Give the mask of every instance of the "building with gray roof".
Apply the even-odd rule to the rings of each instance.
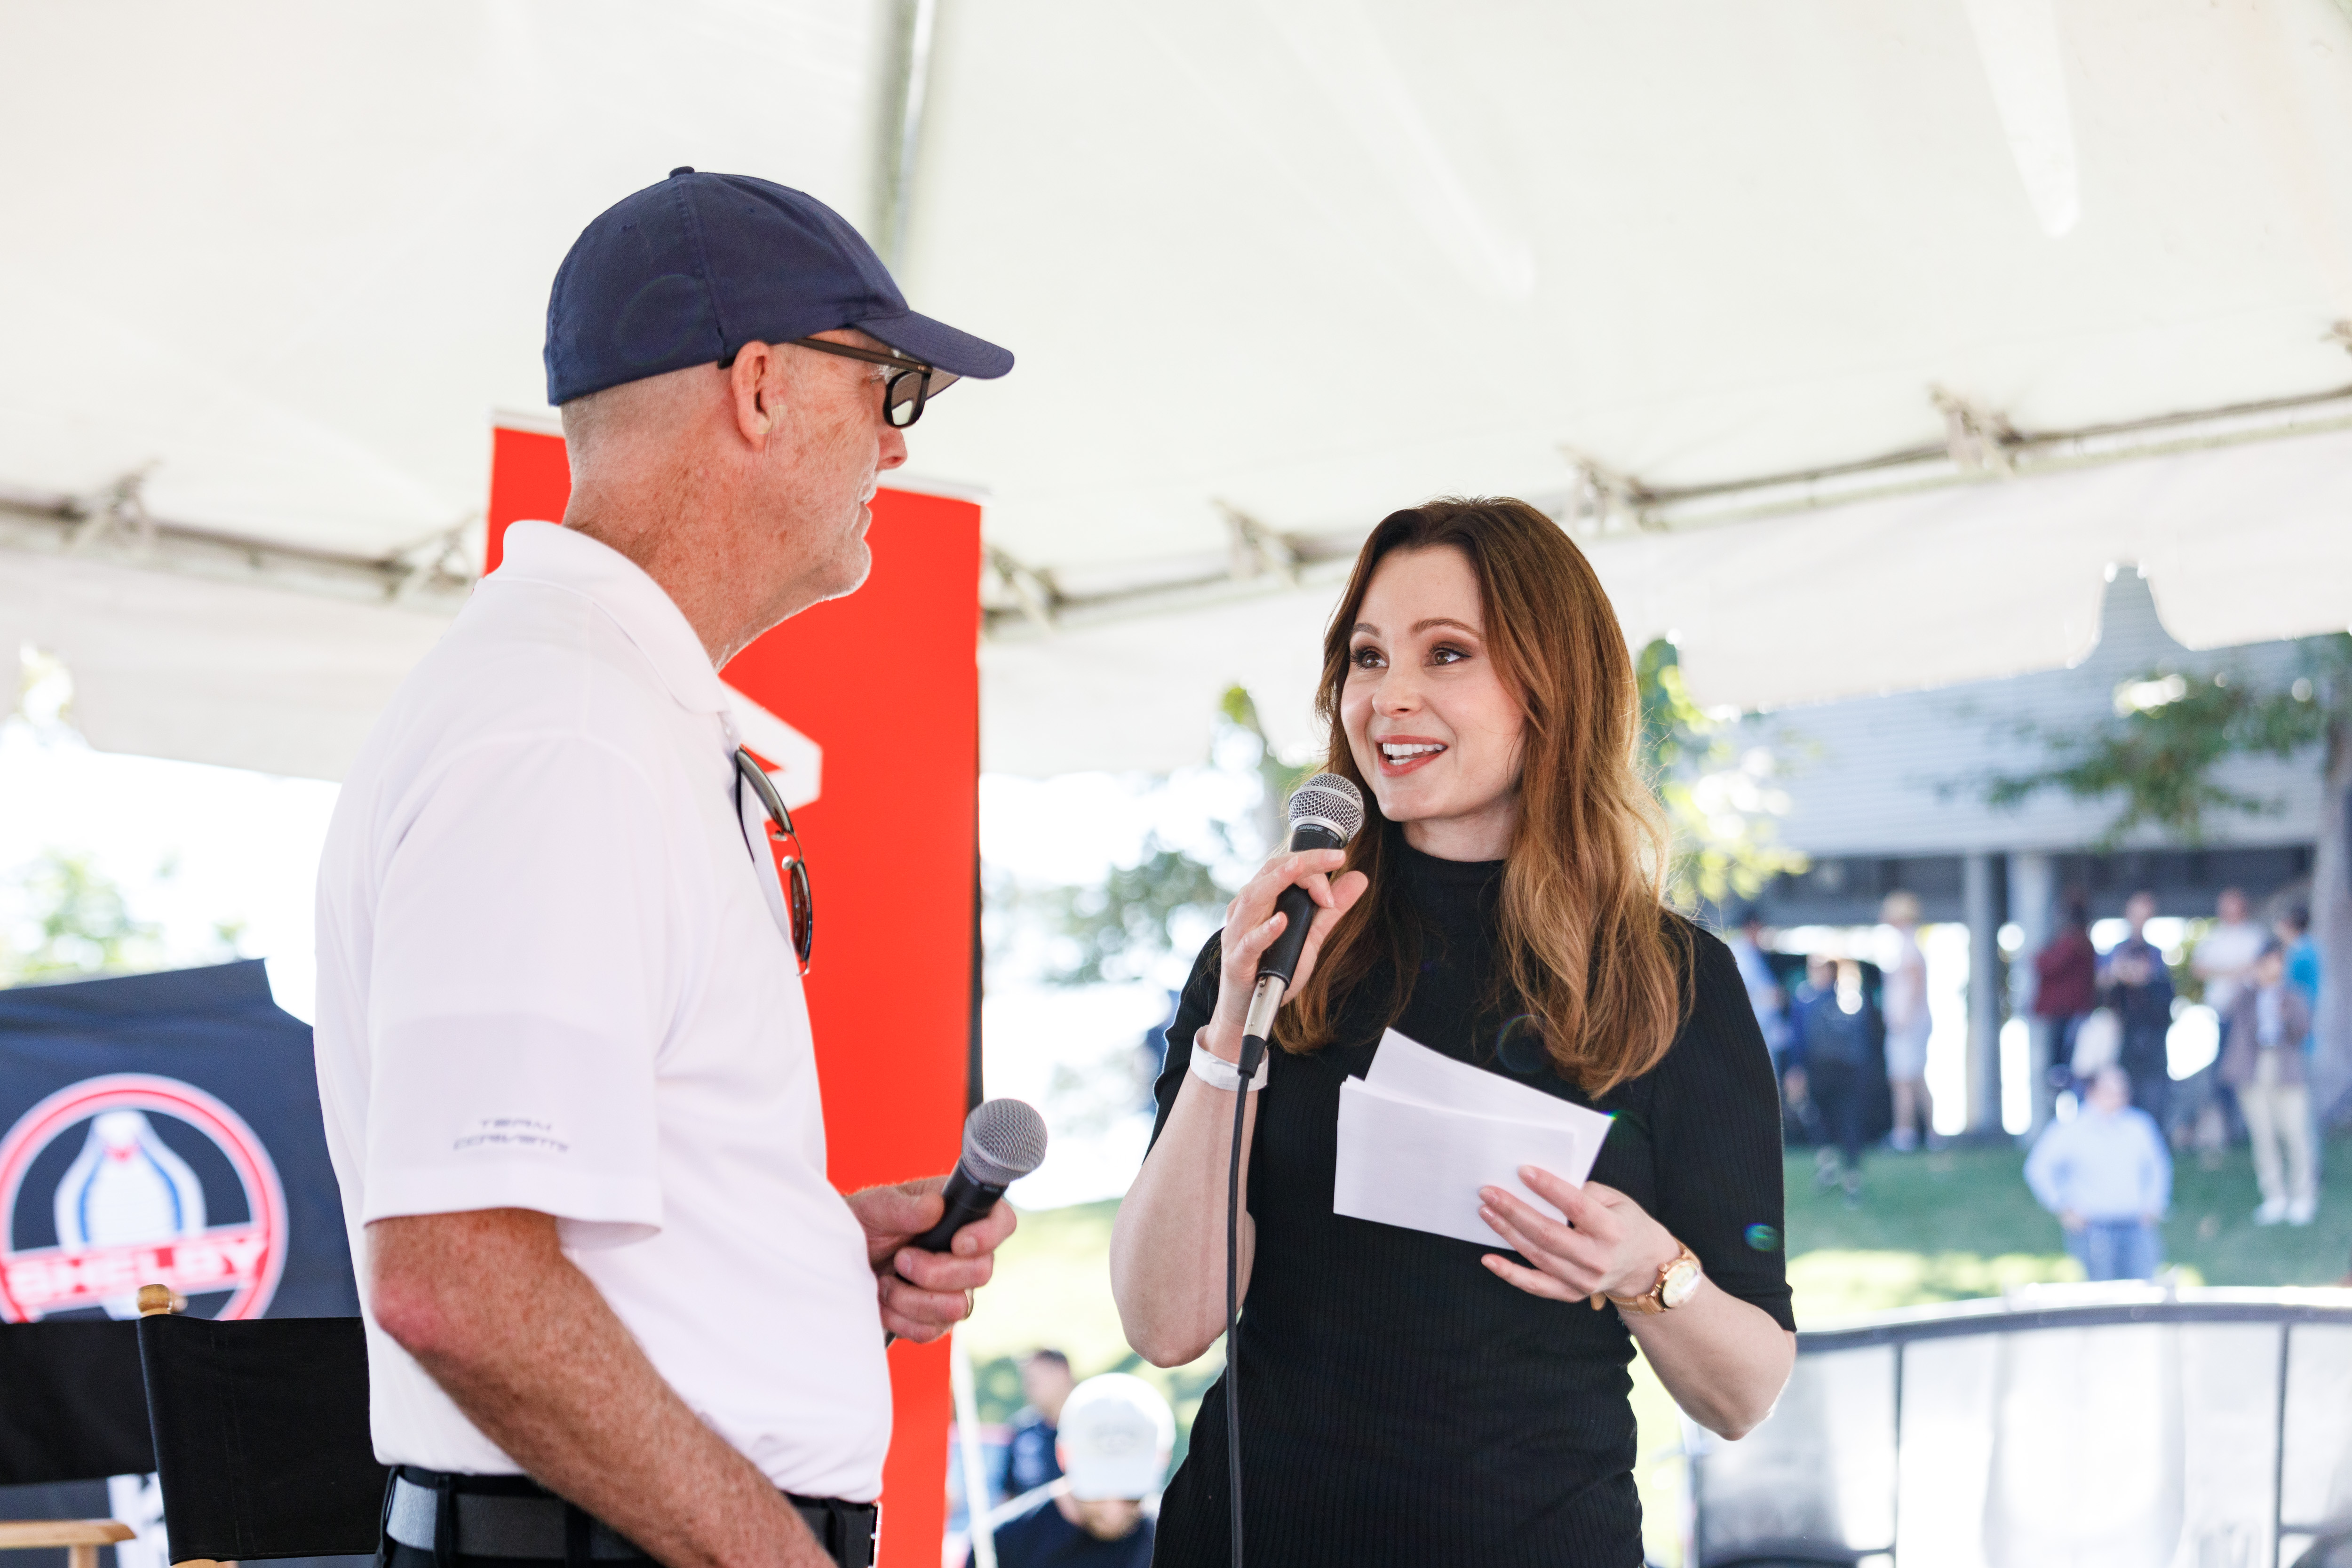
[[[2025,774],[2050,763],[2043,735],[2091,729],[2116,717],[2119,687],[2160,673],[2236,669],[2282,681],[2292,679],[2300,655],[2290,641],[2192,652],[2167,633],[2146,581],[2128,563],[2111,571],[2096,646],[2078,665],[1980,682],[1778,710],[1745,718],[1738,737],[1742,746],[1770,745],[1781,769],[1775,782],[1790,798],[1779,837],[1811,858],[1808,871],[1777,879],[1756,901],[1766,922],[1779,927],[1873,923],[1884,895],[1901,887],[1919,896],[1929,921],[1961,921],[1970,929],[1969,1125],[1999,1126],[1998,1033],[2005,1005],[1998,929],[2015,921],[2028,955],[2051,935],[2061,898],[2079,892],[2095,918],[2116,915],[2132,890],[2152,889],[2165,915],[2210,916],[2221,889],[2240,886],[2257,900],[2307,885],[2322,798],[2318,756],[2230,758],[2216,769],[2216,783],[2267,804],[2262,813],[2210,812],[2202,842],[2190,847],[2146,829],[2103,848],[2121,803],[2044,790],[2011,809],[1988,805],[1984,786],[1991,776]]]

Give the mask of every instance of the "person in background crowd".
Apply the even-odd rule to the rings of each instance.
[[[1803,999],[1811,994],[1808,980],[1800,977],[1789,998],[1790,1043],[1779,1059],[1779,1080],[1783,1109],[1783,1138],[1793,1136],[1815,1149],[1817,1177],[1824,1187],[1836,1180],[1837,1159],[1817,1102],[1812,1098],[1800,1018]]]
[[[2163,1261],[2158,1224],[2169,1204],[2172,1162],[2155,1120],[2133,1105],[2130,1075],[2119,1067],[2107,1067],[2095,1075],[2084,1109],[2070,1120],[2051,1122],[2037,1140],[2025,1163],[2024,1177],[2037,1200],[2062,1221],[2067,1247],[2092,1281],[2151,1279]]]
[[[2260,928],[2248,918],[2248,901],[2241,889],[2225,889],[2217,899],[2217,922],[2197,944],[2191,954],[2190,971],[2203,984],[2202,1001],[2212,1008],[2225,1033],[2240,983],[2267,939]],[[2229,1135],[2224,1085],[2216,1085],[2197,1113],[2192,1137],[2206,1168],[2220,1168]]]
[[[2229,1016],[2240,990],[2261,952],[2272,939],[2249,915],[2248,899],[2242,889],[2229,887],[2217,899],[2216,923],[2197,943],[2190,960],[2191,970],[2205,984],[2203,1000],[2224,1020]]]
[[[1888,895],[1882,904],[1881,920],[1895,931],[1893,952],[1885,966],[1881,1006],[1885,1026],[1885,1066],[1893,1100],[1893,1124],[1889,1142],[1894,1150],[1903,1152],[1933,1142],[1933,1100],[1924,1078],[1931,1025],[1926,962],[1915,936],[1923,912],[1916,896],[1900,889]]]
[[[2115,1011],[2122,1028],[2118,1063],[2130,1075],[2135,1107],[2147,1113],[2161,1131],[2168,1126],[2170,1081],[2167,1041],[2172,1019],[2173,986],[2162,952],[2145,938],[2145,926],[2158,908],[2156,895],[2145,890],[2131,895],[2124,909],[2130,932],[2105,955],[2099,1002]]]
[[[1166,1401],[1150,1384],[1131,1375],[1111,1373],[1078,1384],[1063,1407],[1057,1458],[1065,1479],[992,1532],[999,1568],[1147,1568],[1154,1555],[1155,1522],[1146,1514],[1147,1500],[1160,1490],[1172,1449],[1174,1417]]]
[[[2099,1071],[2110,1066],[2120,1066],[2123,1029],[2120,1019],[2113,1009],[2100,1006],[2084,1019],[2076,1031],[2070,1066],[2070,1083],[2078,1101],[2084,1100]]]
[[[1797,992],[1796,1016],[1800,1067],[1791,1072],[1795,1093],[1806,1097],[1816,1112],[1822,1145],[1817,1152],[1817,1179],[1821,1186],[1842,1185],[1848,1206],[1858,1206],[1861,1191],[1863,1093],[1867,1059],[1866,1021],[1860,1005],[1858,969],[1850,987],[1841,985],[1840,964],[1818,953],[1807,959],[1807,977]]]
[[[2098,956],[2087,931],[2088,911],[2079,896],[2069,896],[2060,931],[2034,956],[2032,961],[2036,983],[2032,1011],[2048,1035],[2042,1057],[2054,1069],[2071,1062],[2075,1029],[2095,1005]]]
[[[2316,1200],[2310,1114],[2302,1043],[2311,1029],[2311,1011],[2299,991],[2285,980],[2284,951],[2274,942],[2264,947],[2233,997],[2220,1068],[2221,1080],[2234,1089],[2246,1121],[2263,1200],[2254,1215],[2256,1225],[2308,1225],[2315,1216]]]
[[[1760,944],[1764,927],[1759,912],[1752,906],[1746,910],[1727,942],[1776,1069],[1776,1078],[1785,1077],[1786,1058],[1794,1039],[1785,994]]]
[[[1821,955],[1807,955],[1803,971],[1788,996],[1788,1020],[1792,1038],[1781,1060],[1780,1077],[1784,1111],[1784,1137],[1791,1119],[1815,1151],[1817,1185],[1824,1189],[1836,1183],[1839,1158],[1812,1093],[1804,1037],[1807,1013],[1820,996],[1833,989],[1833,963]]]
[[[2273,923],[2274,934],[2285,951],[2285,980],[2301,994],[2315,1020],[2314,1026],[2301,1042],[2308,1080],[2311,1061],[2317,1052],[2316,1019],[2323,967],[2317,945],[2309,933],[2309,914],[2306,905],[2290,901],[2284,906]],[[2323,1110],[2317,1098],[2306,1095],[2312,1120],[2309,1133],[2314,1161],[2314,1189],[2315,1194],[2324,1173],[2326,1148],[2318,1124]]]
[[[2321,963],[2317,946],[2309,934],[2308,909],[2299,904],[2290,904],[2282,910],[2273,923],[2273,934],[2284,950],[2284,971],[2286,981],[2296,988],[2315,1015],[2321,981]],[[2315,1048],[2315,1038],[2308,1034],[2303,1043],[2306,1057]]]
[[[1164,1068],[1169,1048],[1167,1029],[1173,1022],[1175,1010],[1181,1000],[1181,993],[1171,988],[1166,991],[1168,1012],[1162,1020],[1142,1034],[1138,1045],[1140,1072],[1138,1109],[1148,1112],[1156,1110],[1157,1103],[1152,1089]]]
[[[1057,1431],[1066,1405],[1075,1387],[1068,1357],[1056,1348],[1039,1349],[1022,1363],[1021,1373],[1026,1405],[1013,1419],[1007,1454],[1005,1496],[1014,1498],[1053,1481],[1063,1473],[1055,1456]]]

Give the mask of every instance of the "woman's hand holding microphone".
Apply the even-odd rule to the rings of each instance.
[[[1369,880],[1360,870],[1332,877],[1345,865],[1346,852],[1337,849],[1285,851],[1271,857],[1227,906],[1223,935],[1220,987],[1213,1019],[1200,1031],[1196,1041],[1225,1062],[1239,1063],[1245,1019],[1261,957],[1286,928],[1287,917],[1276,910],[1276,900],[1292,886],[1303,887],[1314,900],[1315,913],[1299,963],[1287,990],[1294,994],[1307,983],[1328,932],[1365,891]]]
[[[1194,1061],[1159,1137],[1120,1209],[1112,1241],[1113,1288],[1129,1342],[1156,1366],[1181,1366],[1202,1354],[1228,1325],[1224,1299],[1228,1283],[1245,1291],[1255,1241],[1244,1198],[1252,1096],[1229,1097],[1231,1089]],[[1307,981],[1328,932],[1365,891],[1368,879],[1360,872],[1340,873],[1347,858],[1342,849],[1286,849],[1271,857],[1228,904],[1221,942],[1221,984],[1213,1012],[1192,1041],[1171,1041],[1171,1050],[1190,1056],[1195,1046],[1237,1070],[1260,961],[1288,923],[1276,901],[1294,885],[1306,889],[1313,914],[1292,987]],[[1236,1221],[1234,1237],[1227,1236],[1229,1210]]]

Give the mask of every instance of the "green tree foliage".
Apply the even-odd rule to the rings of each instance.
[[[10,984],[81,974],[152,968],[161,960],[160,926],[133,919],[121,888],[95,868],[89,857],[50,850],[9,878],[22,913],[15,930],[0,940],[0,982]]]
[[[1256,823],[1267,852],[1286,839],[1286,805],[1291,795],[1299,784],[1320,769],[1320,760],[1294,768],[1283,763],[1268,737],[1248,689],[1237,684],[1229,688],[1221,699],[1220,712],[1227,724],[1255,739],[1257,745],[1256,772],[1263,786]]]
[[[1661,637],[1642,648],[1636,661],[1643,767],[1667,816],[1671,837],[1666,884],[1670,901],[1685,910],[1757,896],[1776,875],[1801,873],[1810,864],[1805,855],[1777,841],[1777,819],[1788,810],[1788,797],[1773,784],[1786,746],[1740,744],[1730,721],[1709,714],[1692,699],[1681,673],[1675,646]]]
[[[1053,932],[1076,946],[1075,957],[1045,973],[1049,983],[1076,985],[1142,978],[1175,947],[1174,927],[1190,914],[1214,924],[1233,891],[1218,881],[1211,862],[1161,843],[1155,836],[1147,839],[1141,859],[1134,866],[1116,867],[1101,884],[1013,893],[1013,901],[1021,912],[1034,911]],[[1265,843],[1278,842],[1285,804],[1297,783],[1314,770],[1286,766],[1271,746],[1249,691],[1236,684],[1223,694],[1219,710],[1225,723],[1255,742],[1255,768],[1263,787],[1257,826]],[[1235,849],[1229,826],[1216,823],[1214,829],[1224,849]]]
[[[2196,670],[2156,669],[2117,687],[2115,719],[2086,731],[2028,726],[2024,732],[2042,744],[2048,761],[2039,769],[1986,778],[1982,793],[1990,805],[2012,807],[2048,789],[2087,799],[2115,797],[2118,809],[2097,847],[2110,849],[2137,830],[2150,827],[2191,847],[2204,841],[2212,813],[2272,814],[2281,803],[2231,789],[2214,778],[2216,766],[2233,755],[2291,757],[2326,741],[2330,726],[2352,721],[2352,636],[2339,634],[2299,640],[2296,673],[2284,681],[2263,682],[2242,669],[2223,666]]]
[[[1051,983],[1076,985],[1141,978],[1152,961],[1172,951],[1171,925],[1185,911],[1198,911],[1214,920],[1232,895],[1216,882],[1209,866],[1181,850],[1163,846],[1155,836],[1147,838],[1143,858],[1134,866],[1114,868],[1103,884],[1052,889],[1035,896],[1057,933],[1077,944],[1077,957],[1045,976]]]

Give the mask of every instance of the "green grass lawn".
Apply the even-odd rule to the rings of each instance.
[[[1895,1306],[1997,1294],[2005,1287],[2042,1280],[2080,1279],[2080,1270],[2065,1255],[2059,1224],[2034,1203],[2021,1180],[2021,1152],[1998,1146],[1900,1156],[1880,1152],[1866,1160],[1864,1203],[1849,1210],[1839,1194],[1815,1191],[1809,1154],[1792,1153],[1787,1164],[1790,1267],[1801,1326]],[[2184,1282],[2242,1287],[2331,1284],[2352,1271],[2352,1138],[2337,1138],[2329,1143],[2319,1218],[2308,1227],[2256,1227],[2251,1220],[2258,1198],[2247,1150],[2231,1149],[2218,1169],[2205,1170],[2192,1154],[2179,1158],[2174,1205],[2164,1229],[2168,1261],[2181,1269]]]
[[[2036,1206],[2021,1180],[2022,1152],[2006,1147],[1975,1147],[1900,1156],[1875,1152],[1866,1163],[1864,1202],[1849,1209],[1839,1194],[1815,1192],[1809,1151],[1789,1156],[1786,1238],[1799,1323],[1810,1327],[1885,1308],[1993,1295],[2013,1285],[2081,1278],[2053,1218]],[[1136,1373],[1160,1384],[1178,1411],[1180,1459],[1194,1408],[1222,1363],[1219,1351],[1172,1373],[1147,1366],[1126,1347],[1109,1292],[1107,1258],[1115,1202],[1024,1214],[969,1328],[983,1418],[1003,1420],[1021,1404],[1015,1358],[1045,1344],[1064,1349],[1080,1377],[1113,1369]],[[2352,1272],[2352,1136],[2330,1141],[2318,1222],[2307,1227],[2254,1227],[2255,1188],[2247,1151],[2234,1148],[2214,1171],[2184,1155],[2177,1169],[2174,1209],[2165,1229],[2168,1256],[2188,1283],[2249,1286],[2330,1284]],[[1675,1561],[1675,1500],[1680,1491],[1679,1430],[1671,1401],[1638,1361],[1634,1406],[1642,1426],[1642,1481],[1655,1561]]]

